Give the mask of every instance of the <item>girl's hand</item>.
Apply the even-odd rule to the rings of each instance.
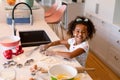
[[[55,53],[57,52],[53,51],[46,50],[44,54],[47,56],[51,56],[56,54]]]
[[[39,46],[40,52],[42,52],[46,50],[45,46],[47,45],[41,45]]]

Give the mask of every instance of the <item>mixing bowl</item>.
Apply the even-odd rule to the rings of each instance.
[[[73,67],[69,65],[61,64],[57,64],[59,65],[55,65],[51,67],[48,71],[48,75],[49,74],[51,79],[49,80],[74,80],[75,76],[77,75],[77,71],[76,68]]]
[[[0,39],[0,44],[5,47],[13,47],[18,45],[20,41],[20,37],[18,36],[6,36],[1,38]]]

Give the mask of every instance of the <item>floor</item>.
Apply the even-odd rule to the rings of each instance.
[[[94,80],[120,80],[120,76],[118,76],[109,68],[95,55],[91,50],[90,52],[87,60],[87,64],[86,67],[94,67],[95,69],[95,71],[88,71],[88,73],[93,79]]]

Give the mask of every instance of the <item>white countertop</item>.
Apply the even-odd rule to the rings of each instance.
[[[78,62],[74,59],[70,61],[65,60],[61,57],[57,56],[47,56],[40,54],[39,50],[34,51],[34,53],[29,56],[26,56],[26,54],[28,54],[30,50],[31,50],[35,47],[24,47],[26,48],[22,48],[24,49],[24,53],[20,55],[16,56],[12,56],[14,57],[12,59],[16,61],[18,63],[20,63],[24,65],[25,62],[29,59],[34,59],[34,62],[29,66],[23,66],[22,68],[18,68],[15,66],[9,67],[14,69],[16,73],[16,79],[14,80],[29,80],[30,77],[36,77],[37,79],[38,80],[50,80],[48,79],[49,77],[47,73],[42,74],[40,73],[39,72],[36,76],[32,76],[30,72],[30,67],[36,64],[39,66],[44,68],[48,70],[50,67],[56,64],[66,64],[74,66],[74,67],[81,66]],[[21,31],[38,30],[45,30],[45,31],[51,40],[52,41],[58,40],[59,39],[49,26],[47,24],[44,20],[44,10],[41,6],[40,9],[34,10],[33,9],[33,13],[34,21],[32,26],[29,24],[16,24],[15,26],[17,29],[17,35],[19,35],[18,32]],[[0,35],[1,33],[0,37],[11,35],[12,35],[12,30],[11,26],[6,23],[5,16],[6,16],[5,14],[6,11],[3,9],[1,10],[0,11],[3,11],[4,13],[0,13],[0,17],[2,15],[4,15],[2,20],[2,18],[0,18]],[[3,53],[4,50],[3,47],[0,46],[0,71],[2,71],[3,67],[3,63],[4,63],[9,60],[4,58]],[[80,73],[82,74],[78,74],[81,76],[81,80],[92,80],[90,76],[86,73]],[[62,50],[67,51],[67,48],[64,46],[61,45],[59,46],[52,47],[49,49],[54,50]],[[41,77],[44,77],[44,79],[41,79]],[[1,5],[0,3],[0,7],[1,9]]]

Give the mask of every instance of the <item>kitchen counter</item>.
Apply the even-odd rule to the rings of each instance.
[[[14,69],[15,73],[15,77],[17,77],[13,80],[28,80],[32,77],[37,78],[37,80],[49,80],[49,77],[47,73],[42,73],[38,72],[35,76],[31,75],[30,70],[31,67],[35,65],[38,65],[38,67],[42,67],[46,69],[47,70],[52,66],[56,64],[66,64],[76,67],[81,66],[75,59],[69,60],[71,61],[67,60],[66,60],[59,56],[47,56],[43,55],[38,51],[40,50],[35,50],[32,54],[28,56],[29,52],[35,48],[33,47],[24,47],[23,50],[24,48],[24,53],[17,56],[13,56],[12,60],[16,61],[18,65],[19,64],[21,64],[24,66],[20,68],[19,68],[15,66],[11,66],[10,68]],[[32,20],[34,20],[33,25],[27,24],[16,24],[15,26],[17,30],[17,32],[16,32],[19,37],[19,31],[23,31],[38,30],[45,30],[45,31],[51,40],[52,41],[59,40],[59,39],[49,26],[47,24],[44,19],[44,10],[41,6],[39,9],[35,10],[33,10],[33,15],[34,19]],[[1,33],[0,37],[11,35],[13,35],[12,27],[6,23],[5,16],[6,16],[6,12],[3,7],[2,10],[0,10],[1,11],[5,12],[4,13],[0,13],[0,16],[4,16],[1,18],[0,19],[0,35]],[[0,44],[0,72],[4,69],[3,64],[8,61],[10,60],[5,59],[3,55],[4,47],[3,48]],[[61,45],[59,46],[57,46],[49,48],[51,50],[58,50],[67,51],[67,48],[65,46]],[[90,76],[86,73],[80,73],[79,75],[81,79],[82,80],[92,80]],[[33,63],[28,66],[26,66],[24,65],[27,60],[29,60],[32,59],[35,61]],[[1,3],[0,5],[0,9],[1,9]]]

